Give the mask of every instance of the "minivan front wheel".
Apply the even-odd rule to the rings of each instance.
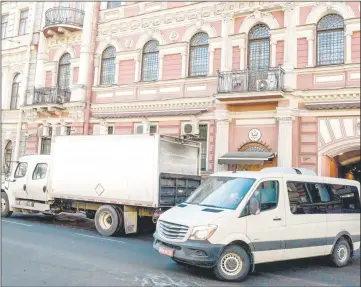
[[[250,258],[248,254],[245,249],[239,246],[235,245],[230,245],[225,248],[221,254],[218,260],[216,265],[213,270],[216,277],[221,280],[226,281],[240,281],[244,279],[248,274],[250,270],[251,263]]]
[[[347,265],[350,259],[351,255],[351,249],[349,244],[347,240],[343,239],[339,239],[341,240],[338,240],[334,247],[333,251],[331,255],[331,260],[333,264],[337,267],[343,267]]]

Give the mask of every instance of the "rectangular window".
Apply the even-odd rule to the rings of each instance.
[[[157,133],[157,125],[155,124],[151,124],[150,127],[150,134],[154,134]]]
[[[137,134],[143,134],[144,132],[144,128],[142,124],[136,124],[134,127],[134,133]],[[154,134],[158,132],[157,130],[158,130],[157,124],[151,124],[149,128],[149,132],[150,134]]]
[[[25,176],[27,172],[28,164],[26,163],[22,162],[20,163],[19,163],[16,169],[14,176],[14,178],[20,178],[25,177]]]
[[[198,141],[201,145],[201,171],[206,171],[207,169],[207,165],[208,145],[208,125],[206,124],[200,124],[199,127],[199,137],[195,139],[194,140]]]
[[[108,1],[107,6],[108,9],[119,7],[123,4],[122,3],[121,1]]]
[[[2,15],[1,21],[2,29],[2,39],[5,39],[7,36],[8,20],[8,15]]]
[[[252,196],[258,199],[260,203],[261,211],[262,212],[269,210],[275,209],[276,208],[278,204],[279,192],[279,182],[277,181],[266,181],[259,184],[259,185]]]
[[[27,32],[28,16],[28,10],[23,10],[25,11],[21,11],[20,18],[19,29],[19,31],[18,35],[25,35],[28,31]]]
[[[71,135],[71,127],[67,126],[66,129],[66,135]]]
[[[51,150],[51,139],[49,138],[42,138],[41,141],[41,149],[40,154],[44,154],[49,155]]]
[[[48,165],[45,163],[40,163],[38,164],[37,164],[34,170],[34,172],[32,178],[33,180],[37,180],[44,179],[46,175],[47,171],[47,169]]]
[[[328,205],[327,212],[330,213],[360,213],[360,200],[358,191],[356,186],[350,186],[331,184],[325,184],[326,188],[331,196],[331,201]]]
[[[113,135],[114,133],[114,127],[112,126],[108,126],[107,130],[107,134],[109,135]]]

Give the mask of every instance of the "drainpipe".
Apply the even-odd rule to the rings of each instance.
[[[92,95],[92,88],[94,81],[94,57],[96,40],[97,28],[98,20],[99,18],[100,2],[96,2],[95,7],[93,11],[93,18],[91,40],[90,58],[89,69],[88,78],[88,82],[86,94],[86,103],[84,119],[84,135],[88,135],[89,133],[89,126],[90,114]]]
[[[17,161],[19,156],[20,142],[22,126],[23,118],[23,108],[25,104],[26,100],[26,97],[25,97],[28,86],[29,72],[30,68],[31,54],[31,47],[33,43],[34,30],[35,26],[35,18],[36,14],[37,2],[33,2],[32,8],[33,12],[32,17],[32,24],[30,28],[29,35],[30,38],[27,44],[26,56],[26,60],[22,82],[23,82],[23,88],[20,95],[19,103],[20,103],[18,120],[16,134],[14,157],[14,161]],[[14,163],[13,162],[13,167],[15,167]]]

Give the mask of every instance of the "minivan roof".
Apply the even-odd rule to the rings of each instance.
[[[346,179],[330,177],[326,177],[310,175],[290,174],[286,173],[274,172],[274,173],[258,171],[221,171],[223,172],[218,172],[211,175],[211,176],[228,177],[233,177],[252,178],[257,180],[264,178],[282,178],[290,180],[304,180],[310,182],[318,182],[322,181],[330,183],[339,184],[352,185],[360,187],[360,183],[358,181]]]

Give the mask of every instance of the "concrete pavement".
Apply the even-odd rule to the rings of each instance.
[[[97,234],[93,226],[93,222],[86,219],[66,216],[61,216],[53,223],[53,219],[35,215],[28,216],[17,215],[2,220],[2,286],[183,286],[326,286],[360,286],[360,258],[359,253],[349,266],[340,269],[327,266],[324,259],[310,259],[259,265],[256,273],[249,276],[248,280],[241,283],[226,283],[215,280],[211,272],[194,268],[180,267],[170,259],[159,254],[153,250],[151,233],[135,236],[106,238]]]

